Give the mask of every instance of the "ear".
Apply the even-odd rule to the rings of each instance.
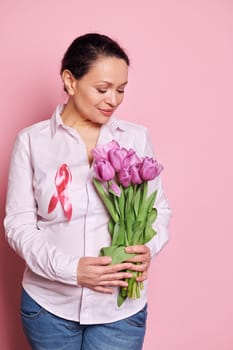
[[[67,93],[71,96],[73,96],[75,92],[76,84],[76,80],[73,75],[69,70],[65,69],[62,73],[62,78],[64,83],[65,89],[66,87]]]

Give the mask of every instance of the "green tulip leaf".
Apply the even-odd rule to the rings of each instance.
[[[121,194],[119,198],[118,199],[119,206],[120,216],[123,221],[124,219],[124,214],[125,202],[125,198],[124,191],[122,186],[120,186],[121,192]]]
[[[100,254],[102,256],[110,256],[112,257],[112,261],[111,263],[112,265],[124,262],[131,258],[135,256],[136,254],[133,253],[131,254],[125,252],[125,246],[112,246],[108,247],[105,247],[101,249]]]
[[[155,192],[152,192],[150,196],[148,198],[146,202],[147,212],[150,212],[152,209],[155,202],[156,197],[157,193],[157,191],[153,191]]]
[[[117,303],[118,307],[119,307],[123,304],[127,297],[127,293],[124,297],[121,292],[120,290],[118,294]]]
[[[118,215],[120,216],[120,211],[119,207],[118,198],[116,195],[112,194],[113,202]]]
[[[132,237],[131,244],[134,245],[139,244],[143,244],[143,228],[142,223],[141,221],[137,221],[133,223],[132,228],[133,234],[132,232]]]
[[[146,227],[144,231],[144,244],[150,241],[157,233],[152,227],[151,225],[150,227]]]
[[[127,244],[127,239],[125,230],[125,226],[124,221],[120,220],[119,223],[119,230],[117,239],[114,243],[114,245],[112,242],[112,245],[121,246],[126,246]]]
[[[150,226],[156,219],[157,215],[157,210],[156,208],[152,208],[147,217],[147,219],[146,226]]]
[[[132,226],[132,229],[134,233],[141,230],[142,232],[143,227],[142,226],[142,222],[140,221],[135,221]]]
[[[143,206],[146,202],[148,189],[148,183],[147,181],[145,182],[141,185],[142,187],[142,197],[141,202]]]
[[[141,187],[140,185],[136,192],[134,199],[134,203],[133,203],[135,215],[137,217],[139,211],[141,196],[142,190],[141,192]]]
[[[93,183],[100,197],[109,213],[115,223],[119,221],[119,217],[113,204],[109,196],[105,190],[104,189],[100,181],[95,178],[93,179]]]
[[[114,226],[112,238],[112,245],[117,245],[118,238],[120,226],[119,223],[116,223]]]
[[[114,226],[115,226],[114,222],[112,218],[110,218],[108,224],[108,230],[112,237],[114,230]]]

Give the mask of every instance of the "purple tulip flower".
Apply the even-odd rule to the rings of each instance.
[[[158,176],[161,172],[163,170],[163,166],[153,159],[148,157],[145,157],[142,162],[139,172],[139,174],[143,181],[147,181],[152,180]]]
[[[141,165],[142,164],[138,163],[133,165],[129,167],[129,172],[131,175],[131,183],[134,184],[141,184],[143,181],[139,174],[140,169]]]
[[[112,182],[110,186],[109,187],[109,188],[113,194],[117,196],[118,197],[120,197],[121,193],[121,190],[119,186],[114,182]]]
[[[127,151],[127,155],[124,160],[123,165],[124,167],[128,167],[134,165],[135,165],[141,162],[141,160],[133,149],[130,149]]]
[[[131,174],[129,172],[129,168],[123,168],[119,171],[118,176],[118,177],[120,184],[121,184],[125,187],[128,187],[130,185],[131,179]]]
[[[97,146],[91,151],[94,159],[96,161],[100,161],[98,160],[103,159],[107,160],[108,158],[108,152],[113,149],[117,149],[120,148],[120,147],[117,141],[113,140],[112,141],[107,143],[103,145],[99,145]]]
[[[94,163],[94,167],[96,174],[97,178],[101,181],[108,181],[112,180],[115,176],[115,171],[114,169],[108,160],[102,159],[99,160]]]
[[[137,155],[134,150],[130,149],[128,150],[125,148],[117,148],[119,149],[114,148],[116,149],[111,149],[108,154],[109,160],[116,171],[118,172],[123,168],[128,168],[132,165],[137,164],[139,161],[140,163],[140,159]]]
[[[128,151],[124,148],[112,148],[114,149],[110,149],[108,153],[109,160],[111,164],[118,173],[124,166],[124,160],[127,156],[128,155]]]

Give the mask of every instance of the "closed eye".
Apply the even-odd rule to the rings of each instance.
[[[107,90],[105,89],[101,89],[97,88],[97,90],[99,93],[103,93],[103,94],[107,92]]]

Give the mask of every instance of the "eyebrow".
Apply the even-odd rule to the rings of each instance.
[[[109,85],[113,85],[114,84],[108,81],[102,80],[104,81],[98,81],[95,83],[105,83]],[[128,82],[128,81],[125,82],[119,85],[120,86],[126,85]]]

